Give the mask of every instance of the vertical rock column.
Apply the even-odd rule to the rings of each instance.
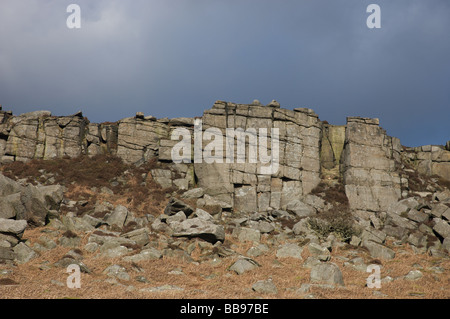
[[[391,204],[397,202],[401,196],[401,191],[400,178],[396,170],[395,158],[400,158],[401,146],[398,139],[387,136],[385,131],[379,127],[379,120],[366,118],[354,117],[348,117],[343,154],[343,178],[345,186],[345,190],[352,210],[361,211],[370,211],[375,212],[386,211]]]

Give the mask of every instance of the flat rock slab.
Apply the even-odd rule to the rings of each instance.
[[[225,238],[225,234],[224,227],[205,220],[197,217],[197,218],[188,219],[182,222],[178,223],[172,223],[170,227],[173,227],[173,232],[172,236],[177,237],[186,237],[190,238],[197,237],[209,242],[214,243],[218,241],[224,242]]]
[[[0,232],[3,233],[9,233],[17,235],[23,233],[25,229],[27,226],[27,221],[25,220],[18,220],[6,219],[0,218]]]
[[[446,238],[450,237],[450,226],[448,222],[436,218],[435,221],[436,223],[434,227],[433,226],[433,231],[434,231],[438,234],[445,239]]]
[[[240,258],[232,265],[228,268],[228,270],[233,271],[239,275],[243,274],[244,272],[249,271],[255,269],[260,266],[257,262],[249,258]]]
[[[174,285],[162,285],[164,286],[153,287],[143,288],[138,291],[142,292],[153,293],[172,292],[176,292],[178,291],[181,292],[185,289]]]
[[[405,275],[404,279],[414,281],[419,279],[423,277],[423,275],[421,271],[417,270],[412,270],[406,275]]]
[[[122,259],[125,261],[134,262],[138,262],[148,260],[154,260],[162,258],[162,253],[158,250],[155,248],[150,248],[148,249],[142,250],[140,253],[132,256],[127,256]]]

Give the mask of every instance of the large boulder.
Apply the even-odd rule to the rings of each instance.
[[[120,228],[122,228],[123,227],[129,213],[127,208],[121,205],[118,205],[107,219],[106,222],[108,225],[112,226],[114,225]]]
[[[393,259],[395,256],[395,252],[391,249],[379,243],[375,242],[371,240],[367,240],[362,243],[362,246],[366,247],[369,251],[370,255],[374,258],[376,258],[388,260]]]
[[[23,220],[18,220],[6,219],[0,218],[0,233],[7,233],[19,236],[22,234],[27,226],[27,221]]]
[[[286,205],[286,211],[293,213],[296,215],[301,218],[306,217],[312,216],[316,214],[316,210],[314,208],[307,204],[297,199],[290,202]]]
[[[1,174],[0,175],[0,196],[4,196],[13,194],[21,192],[23,188],[23,186],[11,179]]]
[[[175,214],[181,211],[187,216],[191,215],[194,211],[194,210],[191,206],[180,200],[176,198],[171,198],[164,211],[164,214],[170,216]]]
[[[316,283],[335,285],[344,286],[344,283],[342,273],[337,265],[332,263],[319,263],[315,265],[311,268],[310,278],[311,282]]]
[[[228,270],[233,271],[237,274],[240,275],[246,272],[257,268],[261,266],[258,263],[252,259],[244,257],[241,257],[229,267]]]
[[[58,210],[63,199],[63,187],[58,185],[44,186],[38,186],[30,185],[24,186],[19,183],[0,174],[0,218],[25,220],[30,224],[36,226],[43,226],[47,221],[48,214],[50,210]]]
[[[449,223],[441,219],[435,218],[434,220],[436,224],[435,225],[433,228],[434,233],[435,232],[441,237],[445,239],[450,237],[450,227]]]
[[[10,219],[11,218],[16,218],[16,216],[24,216],[25,214],[25,208],[22,202],[21,197],[21,193],[13,193],[15,194],[11,194],[0,197],[0,218]]]
[[[277,294],[278,292],[276,285],[270,279],[268,280],[261,280],[252,285],[252,290],[258,293],[267,294]]]
[[[15,254],[15,261],[20,264],[22,264],[26,263],[35,258],[39,255],[31,248],[25,244],[23,243],[19,243],[19,244],[15,246],[13,250]]]
[[[174,232],[173,232],[172,236],[177,237],[185,237],[192,238],[197,237],[213,243],[219,241],[223,242],[225,239],[225,232],[223,226],[214,223],[203,219],[198,217],[190,219],[188,219],[182,222],[175,222],[171,223],[171,226]]]
[[[288,244],[281,245],[278,249],[276,253],[276,257],[279,258],[291,258],[302,259],[301,255],[303,250],[302,247],[301,247],[296,244],[292,243],[288,243]]]

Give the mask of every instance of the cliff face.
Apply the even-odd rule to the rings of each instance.
[[[424,146],[417,148],[404,148],[397,138],[389,137],[376,119],[349,117],[346,126],[335,126],[322,123],[312,110],[303,108],[291,110],[281,108],[275,101],[265,107],[256,101],[252,104],[239,104],[217,101],[210,110],[206,110],[200,119],[187,118],[159,119],[138,112],[135,117],[123,119],[115,123],[91,123],[79,113],[69,116],[57,117],[44,110],[15,116],[10,112],[0,111],[0,155],[1,163],[77,156],[81,155],[110,154],[116,155],[128,163],[140,164],[154,158],[174,166],[172,170],[155,170],[151,174],[164,185],[187,189],[199,186],[222,208],[246,212],[285,208],[288,203],[296,198],[303,198],[313,190],[325,176],[342,181],[352,210],[374,212],[385,211],[409,192],[407,169],[430,176],[437,175],[450,181],[450,155],[449,146]],[[217,147],[211,152],[211,132],[215,132],[214,146],[223,145],[223,162],[194,161],[195,149],[183,163],[176,164],[172,162],[173,149],[181,140],[171,137],[180,131],[188,132],[194,148],[196,136],[200,136],[200,153],[219,155]],[[245,140],[245,162],[236,161],[238,149],[233,148],[232,161],[225,161],[227,129],[243,129],[245,134],[237,138],[236,146],[240,138]],[[277,166],[276,172],[264,173],[262,159],[264,155]],[[273,130],[278,128],[279,153],[275,150]],[[268,148],[267,154],[262,154],[259,148],[262,142],[267,142]],[[257,153],[256,162],[250,160],[252,152]],[[217,140],[219,133],[223,136],[223,140]],[[263,133],[267,130],[267,140]],[[279,156],[274,158],[276,152]]]

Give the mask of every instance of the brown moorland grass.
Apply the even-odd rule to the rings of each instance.
[[[174,188],[164,189],[157,183],[153,179],[149,171],[154,168],[163,168],[164,164],[153,159],[139,166],[124,163],[120,158],[110,155],[100,155],[90,156],[83,155],[73,158],[66,157],[59,159],[41,160],[37,158],[26,163],[20,162],[14,162],[0,166],[0,171],[6,176],[15,180],[23,179],[32,184],[48,182],[42,179],[42,172],[53,177],[52,183],[66,186],[65,199],[77,201],[84,200],[88,202],[76,207],[76,214],[80,216],[92,211],[96,203],[105,201],[113,204],[126,206],[138,216],[142,216],[146,214],[158,215],[167,203],[166,194],[173,194]],[[100,191],[103,186],[112,189],[112,193]],[[120,182],[117,182],[118,176],[122,178]],[[62,214],[69,212],[63,209]]]
[[[400,248],[393,247],[397,254],[395,259],[388,261],[373,261],[381,264],[381,272],[382,278],[389,276],[393,278],[401,277],[420,266],[424,277],[416,281],[409,281],[400,278],[388,283],[383,283],[381,289],[370,289],[366,287],[366,280],[369,274],[344,266],[344,262],[341,258],[346,256],[351,257],[353,249],[337,248],[332,254],[331,262],[336,263],[342,270],[345,286],[334,289],[329,289],[312,286],[309,293],[301,294],[296,292],[301,285],[309,283],[310,269],[301,267],[308,254],[308,249],[303,250],[303,261],[290,258],[278,259],[273,250],[262,256],[253,258],[262,266],[254,270],[238,275],[227,270],[236,258],[228,257],[216,262],[191,263],[177,258],[163,257],[161,260],[138,262],[139,272],[136,265],[117,259],[95,257],[96,253],[84,253],[83,262],[92,270],[91,274],[81,274],[81,289],[70,289],[65,285],[68,275],[65,268],[52,267],[50,263],[55,262],[67,254],[70,249],[58,246],[26,264],[15,267],[13,274],[5,277],[18,284],[0,286],[0,298],[17,298],[58,299],[62,298],[99,299],[127,299],[158,298],[171,299],[192,298],[197,299],[210,298],[219,299],[224,298],[237,299],[270,298],[293,299],[302,298],[311,293],[317,298],[349,299],[356,298],[419,298],[446,299],[450,298],[449,260],[429,256],[425,254],[415,254],[408,246]],[[125,267],[131,278],[130,282],[119,280],[115,283],[109,283],[106,275],[101,272],[111,264],[118,264]],[[257,281],[272,278],[278,290],[277,295],[262,295],[252,291],[251,287]],[[141,288],[158,287],[164,285],[172,285],[183,288],[183,291],[149,292],[141,292]],[[226,240],[238,252],[244,254],[251,244],[237,242],[232,236],[227,236]],[[35,243],[42,234],[39,229],[25,231],[25,236],[31,244]],[[438,266],[444,269],[444,274],[435,274],[429,267]],[[366,263],[374,260],[362,250],[358,254],[363,255]],[[144,276],[149,282],[145,284],[134,279],[138,276]],[[175,269],[182,269],[183,275],[168,274]],[[199,256],[198,247],[191,255],[195,258]],[[41,270],[43,264],[51,267]],[[88,242],[85,236],[82,245]]]

